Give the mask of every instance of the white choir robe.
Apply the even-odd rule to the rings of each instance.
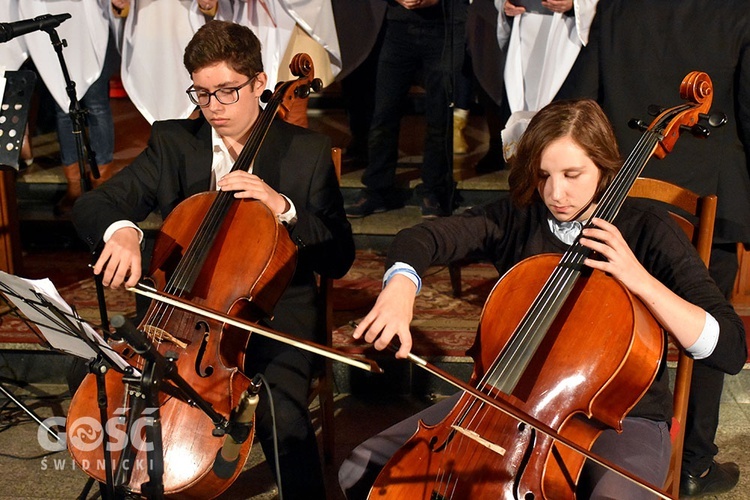
[[[248,4],[247,0],[235,0],[235,6],[232,20],[251,28],[261,41],[264,69],[268,77],[267,88],[273,90],[277,82],[293,78],[288,68],[290,50],[296,52],[295,48],[305,45],[304,36],[312,38],[324,50],[317,50],[308,43],[306,52],[310,53],[315,67],[315,75],[323,81],[324,86],[331,83],[342,67],[340,50],[330,0],[262,0],[253,0]]]
[[[100,76],[104,63],[109,33],[109,27],[103,4],[109,5],[109,1],[101,0],[22,0],[10,2],[17,5],[19,19],[29,19],[46,14],[58,14],[69,13],[72,17],[64,21],[55,29],[60,39],[67,41],[67,46],[63,48],[62,54],[71,79],[75,84],[76,99],[81,99],[89,88]],[[60,62],[49,35],[43,31],[37,31],[18,38],[25,46],[41,78],[58,105],[64,110],[69,111],[70,103]]]
[[[588,43],[588,36],[598,0],[574,0],[574,16],[567,16],[557,12],[551,15],[532,13],[525,13],[510,20],[505,16],[503,8],[504,0],[494,0],[499,12],[497,35],[501,47],[507,46],[504,78],[507,97],[511,112],[526,111],[537,111],[551,102],[567,77],[582,47]]]
[[[128,96],[139,111],[149,123],[159,120],[185,118],[195,109],[185,92],[193,83],[183,64],[184,49],[195,32],[189,14],[193,0],[131,0],[130,11],[124,22],[123,33],[121,44],[121,79]]]
[[[206,17],[200,12],[197,0],[131,0],[130,15],[125,18],[122,39],[119,43],[122,55],[121,76],[124,88],[136,107],[148,121],[188,117],[195,108],[184,92],[193,83],[183,64],[184,49],[194,34],[206,21]],[[323,46],[329,55],[330,61],[320,69],[316,63],[316,76],[330,74],[327,84],[341,70],[341,59],[330,2],[326,0],[264,0],[268,12],[255,0],[248,9],[248,0],[220,0],[215,19],[233,21],[251,28],[261,42],[264,70],[269,75],[267,88],[274,90],[287,48],[297,25],[306,30],[316,30],[311,36]],[[113,20],[115,24],[123,21]]]
[[[20,36],[8,41],[4,43],[0,43],[0,68],[4,68],[6,72],[18,70],[23,63],[28,57],[28,50],[26,45],[24,36]],[[18,4],[19,0],[5,0],[0,2],[0,19],[3,22],[14,22],[19,20]]]

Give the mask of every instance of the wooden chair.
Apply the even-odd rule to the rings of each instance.
[[[735,307],[741,306],[746,307],[750,307],[750,244],[737,243],[738,271],[733,291],[732,302]]]
[[[332,360],[326,358],[323,363],[323,367],[311,384],[310,403],[317,397],[320,407],[320,414],[323,457],[327,464],[333,464],[335,446],[334,421],[334,405]],[[333,342],[333,299],[332,301],[333,280],[320,275],[319,280],[320,292],[325,305],[326,344],[329,348]],[[341,148],[333,147],[332,152],[332,158],[337,178],[340,183],[341,176],[341,158],[342,152]]]
[[[705,265],[708,266],[710,257],[717,201],[717,197],[713,195],[702,196],[673,184],[661,180],[646,178],[638,178],[628,196],[656,200],[669,205],[670,214],[692,241]],[[679,488],[684,437],[690,387],[693,365],[693,359],[673,340],[679,351],[673,394],[674,413],[671,430],[672,448],[670,467],[665,487],[676,499],[679,495]]]

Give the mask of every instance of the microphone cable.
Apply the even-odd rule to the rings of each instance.
[[[268,396],[272,422],[272,427],[273,431],[272,435],[273,439],[274,454],[276,478],[277,482],[279,500],[283,500],[282,482],[279,457],[279,453],[275,407],[271,390],[269,385],[266,379],[262,373],[257,374],[262,381]]]

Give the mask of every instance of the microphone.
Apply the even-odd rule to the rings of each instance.
[[[253,417],[259,401],[258,395],[262,382],[259,374],[251,382],[250,387],[242,393],[238,405],[231,413],[229,423],[229,429],[224,442],[215,459],[213,470],[217,477],[224,479],[231,477],[236,470],[239,463],[238,458],[242,444],[249,438],[253,423]]]
[[[57,27],[64,21],[72,16],[67,13],[55,15],[47,14],[31,19],[18,21],[7,23],[0,23],[0,43],[6,42],[16,37],[24,35],[35,31],[42,30],[46,31]]]

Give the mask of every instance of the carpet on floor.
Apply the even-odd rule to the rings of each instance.
[[[448,267],[434,267],[429,269],[423,281],[423,290],[416,299],[414,317],[412,322],[413,350],[417,355],[427,357],[464,357],[474,341],[479,319],[486,299],[498,279],[497,271],[489,263],[476,263],[461,268],[461,297],[454,297]],[[343,278],[334,281],[334,318],[333,347],[349,353],[370,355],[377,354],[372,347],[355,340],[350,336],[355,326],[372,308],[380,291],[384,257],[376,252],[358,251],[354,266]],[[76,309],[83,318],[95,326],[101,324],[95,283],[90,273],[88,254],[71,252],[46,252],[26,256],[24,263],[28,273],[25,277],[37,279],[48,276],[56,286],[64,299]],[[3,343],[41,343],[37,333],[18,317],[7,313],[0,317],[0,349]],[[108,316],[119,314],[130,316],[135,314],[135,302],[133,294],[122,289],[105,289]],[[746,327],[750,327],[750,317],[743,316]],[[669,358],[677,359],[672,351]]]
[[[101,327],[101,319],[95,281],[89,265],[91,257],[89,253],[78,251],[43,251],[24,254],[24,272],[19,274],[22,278],[35,279],[49,278],[66,302],[74,308],[83,319],[95,327]],[[0,349],[4,343],[25,344],[45,343],[35,326],[30,324],[5,307],[4,312],[0,318]],[[135,312],[135,300],[133,294],[121,288],[113,290],[108,288],[103,290],[109,318],[118,314],[133,316]],[[6,305],[3,297],[1,305]]]

